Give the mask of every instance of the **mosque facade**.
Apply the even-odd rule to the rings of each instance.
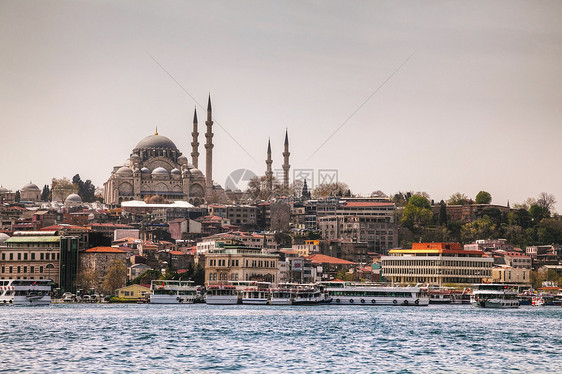
[[[189,161],[169,138],[159,135],[157,131],[152,135],[146,137],[139,142],[132,151],[124,165],[114,167],[108,180],[104,185],[104,203],[111,205],[119,205],[122,201],[143,200],[155,196],[159,196],[169,200],[183,200],[195,205],[203,204],[213,191],[212,170],[212,139],[213,135],[212,128],[213,124],[211,102],[209,97],[206,123],[207,128],[205,150],[206,148],[206,176],[197,168],[199,155],[198,148],[197,113],[194,114],[192,152],[193,164]]]

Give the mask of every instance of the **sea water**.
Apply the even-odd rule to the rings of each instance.
[[[512,373],[562,373],[562,307],[525,307],[507,310],[479,309],[468,305],[415,307],[355,306],[244,306],[109,304],[54,304],[46,307],[0,307],[0,372],[73,373],[117,373],[148,372],[152,373],[201,372],[221,373],[228,372],[271,373],[303,372],[312,373]]]

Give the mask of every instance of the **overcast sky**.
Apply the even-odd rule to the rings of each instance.
[[[292,169],[337,169],[339,180],[347,183],[354,193],[426,191],[436,202],[460,191],[473,198],[480,189],[491,193],[494,204],[519,203],[546,190],[562,202],[562,175],[559,170],[562,136],[562,1],[270,1],[1,1],[0,6],[0,145],[3,169],[0,184],[15,191],[31,180],[41,187],[55,177],[71,177],[76,173],[100,186],[108,179],[113,166],[123,164],[139,140],[157,131],[170,138],[189,159],[193,110],[197,103],[204,105],[210,91],[215,122],[214,180],[222,185],[231,171],[244,167],[260,175],[264,174],[267,140],[271,137],[274,168],[281,168],[284,131],[288,127]],[[204,109],[199,108],[200,130],[203,134]]]

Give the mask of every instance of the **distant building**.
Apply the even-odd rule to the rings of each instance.
[[[518,283],[522,284],[526,284],[530,283],[530,271],[529,269],[510,267],[512,266],[498,266],[491,269],[492,270],[491,282],[496,283],[516,284]]]
[[[41,194],[42,192],[40,188],[36,185],[30,182],[22,187],[20,190],[20,201],[23,202],[36,202],[41,201]]]
[[[114,261],[121,261],[126,267],[126,259],[127,253],[121,249],[110,247],[95,247],[86,250],[80,254],[80,272],[92,272],[95,276],[95,288],[100,291],[105,276],[108,272]]]
[[[484,252],[472,250],[463,250],[459,243],[413,243],[412,249],[392,249],[388,256],[381,256],[383,276],[393,284],[418,283],[424,283],[441,286],[445,284],[466,284],[481,283],[483,279],[491,278],[492,274],[493,261],[492,257],[484,257]]]

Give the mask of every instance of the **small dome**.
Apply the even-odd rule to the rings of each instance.
[[[150,170],[148,168],[144,167],[141,169],[141,172],[144,174],[149,174],[150,172]]]
[[[180,156],[179,156],[177,160],[180,165],[183,165],[188,164],[188,160],[186,156],[182,155]]]
[[[131,161],[136,162],[140,161],[140,156],[137,154],[132,154],[130,158],[130,160],[133,160]]]
[[[125,166],[124,166],[119,169],[118,169],[116,173],[121,176],[131,176],[133,173],[133,171],[129,168]]]
[[[0,193],[5,193],[9,192],[8,189],[0,186]]]
[[[10,236],[4,233],[0,233],[0,244],[4,244],[5,240],[6,240],[11,237]]]
[[[151,135],[143,139],[136,145],[135,149],[150,149],[154,148],[161,149],[169,149],[177,151],[178,150],[175,144],[167,137],[155,134],[156,135]]]
[[[181,174],[181,171],[179,169],[175,168],[171,170],[171,174]]]
[[[193,176],[196,176],[201,175],[202,177],[203,173],[200,170],[196,168],[192,168],[191,170],[190,168],[190,171]]]
[[[187,165],[188,169],[193,169],[194,167],[194,165],[192,163],[188,162]]]
[[[21,190],[24,191],[40,190],[38,186],[30,182],[30,183],[27,184],[23,186]]]
[[[161,167],[157,167],[152,171],[152,175],[169,175],[168,171],[165,168]]]
[[[81,197],[77,194],[73,194],[75,193],[68,195],[64,203],[65,205],[72,204],[81,204],[82,202],[82,201]]]

